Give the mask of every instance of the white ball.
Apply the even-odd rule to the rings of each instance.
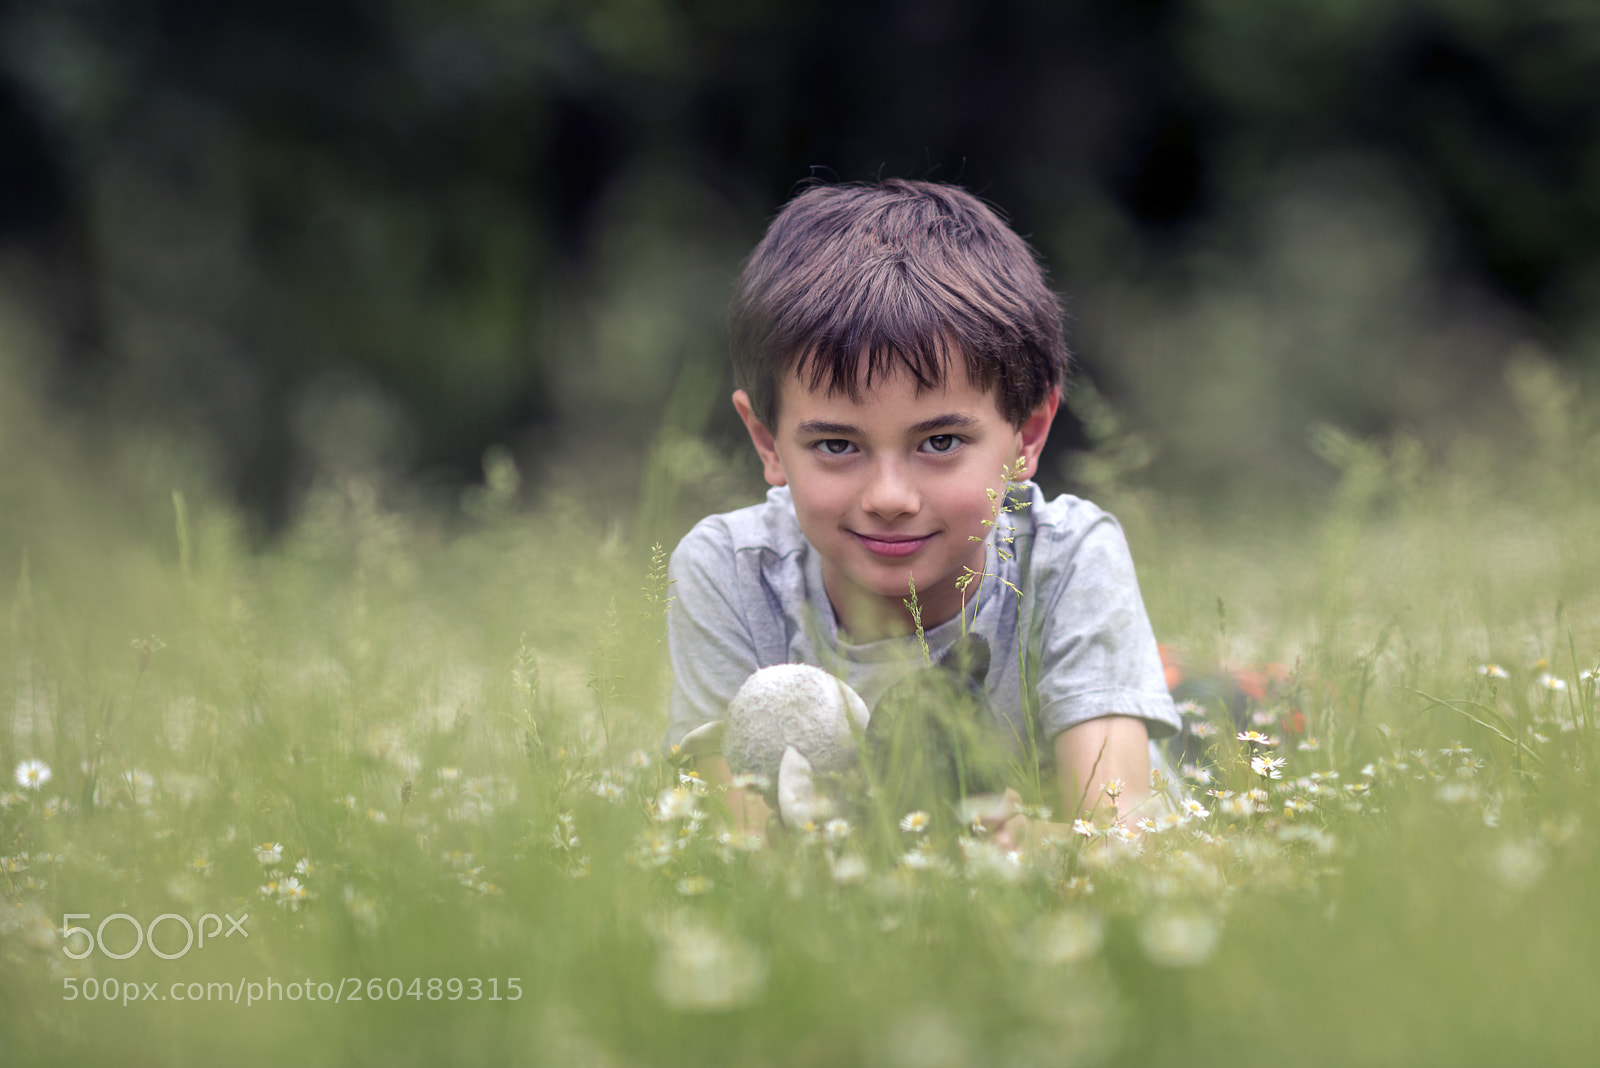
[[[784,750],[792,745],[820,773],[845,771],[855,759],[854,730],[864,730],[870,714],[863,700],[850,686],[820,668],[807,665],[779,665],[758,670],[744,683],[729,704],[723,750],[730,769],[736,773],[755,773],[775,785]]]

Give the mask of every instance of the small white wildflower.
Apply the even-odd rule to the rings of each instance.
[[[605,800],[615,803],[621,802],[625,797],[624,789],[607,775],[602,775],[594,785],[593,790],[596,795]]]
[[[656,818],[662,822],[684,818],[693,818],[699,815],[695,795],[687,788],[680,786],[662,791],[657,800],[656,811]]]
[[[277,883],[278,904],[297,910],[302,903],[309,897],[309,892],[295,876],[288,876]]]
[[[705,894],[715,887],[710,877],[696,875],[680,879],[675,885],[676,891],[685,896],[696,896]]]
[[[1223,815],[1233,818],[1241,818],[1254,814],[1256,807],[1255,803],[1243,797],[1230,797],[1222,800],[1218,807]]]
[[[1111,778],[1104,783],[1102,787],[1103,792],[1106,797],[1113,802],[1117,800],[1125,790],[1125,784],[1123,780],[1119,778]]]
[[[869,867],[864,858],[858,854],[848,853],[831,862],[831,874],[836,883],[843,885],[854,885],[863,882],[869,874]]]
[[[451,784],[457,781],[461,774],[459,768],[451,766],[437,768],[437,777],[444,783]]]
[[[1082,818],[1076,818],[1072,824],[1072,832],[1086,838],[1093,838],[1099,833],[1093,823]]]
[[[836,844],[845,840],[851,836],[853,829],[849,821],[843,818],[834,818],[827,821],[823,827],[823,833],[825,840],[831,844]]]
[[[1174,968],[1196,966],[1208,958],[1220,940],[1220,927],[1216,919],[1207,914],[1192,910],[1162,909],[1147,915],[1139,930],[1139,940],[1147,956],[1158,965]]]
[[[1159,833],[1164,829],[1154,818],[1146,816],[1141,818],[1136,822],[1136,826],[1140,832],[1150,834],[1155,834]]]
[[[283,846],[276,842],[267,842],[255,847],[255,854],[258,861],[264,866],[273,866],[281,861],[283,854]]]
[[[1205,707],[1199,702],[1191,699],[1179,703],[1175,706],[1177,712],[1181,715],[1186,715],[1199,717],[1205,715]],[[1196,724],[1192,726],[1197,726],[1200,724]]]
[[[1490,663],[1484,663],[1478,665],[1476,669],[1476,673],[1481,676],[1499,679],[1507,679],[1510,677],[1508,672],[1498,664]]]
[[[1554,692],[1564,692],[1569,688],[1565,679],[1546,672],[1540,674],[1536,680],[1538,684],[1545,689]]]
[[[26,789],[39,790],[52,778],[52,772],[48,765],[36,759],[28,759],[18,764],[15,773],[15,780],[18,785]]]
[[[1190,798],[1185,800],[1180,807],[1183,814],[1190,818],[1203,820],[1211,815],[1210,811],[1203,806],[1198,800]]]
[[[1071,910],[1042,918],[1035,924],[1025,946],[1025,951],[1036,959],[1049,964],[1065,964],[1088,958],[1099,950],[1104,940],[1104,923],[1096,914],[1078,909]]]
[[[1514,890],[1525,890],[1539,880],[1547,865],[1543,851],[1536,842],[1525,840],[1510,840],[1502,843],[1496,850],[1494,856],[1494,869],[1504,884]]]
[[[1201,720],[1190,724],[1190,730],[1192,736],[1202,739],[1213,737],[1219,733],[1219,728],[1212,722],[1205,720]]]
[[[687,918],[671,920],[662,932],[661,947],[654,975],[656,990],[670,1009],[691,1012],[718,1012],[741,1007],[757,1000],[765,990],[768,968],[764,957],[756,947],[741,939],[723,934]]]
[[[1309,736],[1298,744],[1297,749],[1303,752],[1314,752],[1321,750],[1321,743],[1315,736]]]
[[[1013,882],[1021,876],[1021,857],[1016,851],[1003,851],[990,841],[967,838],[961,838],[959,844],[969,875],[976,877],[988,877],[1003,882]]]
[[[156,784],[154,777],[147,772],[140,769],[130,769],[120,776],[127,791],[132,797],[135,804],[140,807],[148,807],[154,799]]]
[[[902,831],[909,833],[923,833],[930,826],[930,816],[926,811],[916,810],[906,814],[899,822],[899,826]]]
[[[1281,772],[1287,761],[1283,758],[1273,758],[1259,755],[1252,758],[1250,763],[1253,771],[1262,777],[1275,780],[1283,778]]]
[[[1268,747],[1273,747],[1277,744],[1276,740],[1254,729],[1238,732],[1236,736],[1238,741]]]
[[[1296,796],[1284,801],[1284,811],[1286,817],[1293,818],[1297,815],[1313,810],[1314,805],[1302,796]]]

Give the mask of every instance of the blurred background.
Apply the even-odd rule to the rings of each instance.
[[[390,491],[455,507],[579,477],[597,498],[639,501],[642,483],[680,486],[686,515],[754,497],[761,487],[730,406],[722,311],[742,257],[801,181],[903,176],[960,182],[1001,207],[1044,256],[1068,308],[1079,383],[1040,477],[1050,491],[1132,483],[1203,503],[1320,494],[1336,479],[1338,442],[1399,433],[1433,454],[1519,423],[1517,397],[1597,377],[1600,326],[1600,8],[1586,0],[1137,0],[1113,4],[1031,0],[817,0],[787,4],[725,0],[0,0],[0,418],[70,428],[108,459],[131,448],[182,451],[186,481],[240,505],[258,539],[285,528],[316,481],[345,470],[386,476]]]

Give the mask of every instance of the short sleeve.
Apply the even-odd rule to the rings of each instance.
[[[1145,720],[1152,739],[1173,734],[1181,725],[1168,692],[1153,631],[1140,593],[1131,556],[1121,528],[1111,516],[1095,509],[1095,517],[1079,530],[1052,528],[1039,532],[1052,545],[1036,544],[1034,552],[1050,562],[1041,578],[1042,609],[1038,694],[1040,727],[1048,738],[1084,721],[1109,715],[1131,715]]]
[[[673,677],[669,707],[669,724],[662,750],[668,757],[689,731],[721,717],[738,688],[759,666],[757,647],[742,609],[734,548],[727,530],[713,523],[704,521],[687,534],[671,556],[668,569],[672,599],[668,609],[668,648]]]

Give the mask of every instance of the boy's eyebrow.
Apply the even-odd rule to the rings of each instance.
[[[959,413],[946,413],[918,423],[910,428],[911,433],[928,433],[936,430],[955,429],[972,429],[980,426],[980,421],[972,416]]]
[[[980,421],[972,416],[959,413],[946,413],[919,422],[908,429],[908,433],[921,434],[950,429],[971,429],[979,426]],[[794,432],[799,436],[808,436],[816,434],[843,436],[859,436],[862,430],[855,425],[819,420],[808,420],[797,425]]]

